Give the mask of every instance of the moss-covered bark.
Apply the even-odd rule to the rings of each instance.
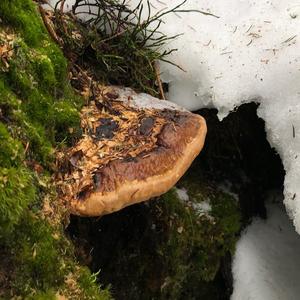
[[[55,199],[55,192],[50,183],[51,174],[55,171],[54,158],[54,149],[70,142],[76,136],[79,123],[79,110],[82,104],[81,98],[75,95],[68,81],[67,61],[58,46],[52,42],[37,11],[36,5],[30,0],[1,0],[0,5],[0,155],[0,296],[7,300],[14,296],[31,299],[55,299],[59,294],[74,299],[110,299],[109,292],[98,287],[94,282],[94,278],[87,269],[78,266],[73,255],[73,247],[64,236],[63,227],[60,222],[64,214],[58,210],[51,213]]]

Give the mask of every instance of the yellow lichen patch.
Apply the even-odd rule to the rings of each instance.
[[[16,38],[17,37],[13,34],[10,34],[4,31],[1,31],[0,34],[0,70],[4,72],[8,70],[9,66],[9,62],[12,57],[14,53],[14,46]]]

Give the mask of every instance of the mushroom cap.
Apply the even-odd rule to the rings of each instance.
[[[203,147],[207,130],[205,120],[200,116],[189,112],[170,102],[160,100],[145,94],[138,94],[127,88],[110,87],[101,91],[102,98],[96,100],[82,110],[81,119],[81,126],[84,133],[82,138],[64,156],[61,170],[64,170],[60,186],[63,199],[70,205],[71,213],[82,216],[100,216],[117,211],[125,207],[160,195],[168,191],[184,174]]]

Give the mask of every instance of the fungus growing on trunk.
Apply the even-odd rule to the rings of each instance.
[[[147,200],[165,193],[179,180],[202,149],[207,131],[205,121],[201,116],[193,114],[167,101],[162,101],[145,94],[137,94],[130,89],[113,87],[105,88],[98,86],[93,101],[82,110],[81,116],[82,138],[66,153],[60,156],[61,161],[59,186],[63,198],[70,207],[72,214],[84,216],[99,216],[117,211],[129,205]]]

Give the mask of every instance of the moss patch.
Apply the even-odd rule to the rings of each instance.
[[[82,99],[73,92],[68,79],[68,63],[60,49],[50,39],[33,1],[29,0],[1,0],[0,5],[0,47],[10,50],[0,52],[1,57],[0,74],[0,248],[5,257],[0,263],[0,297],[8,298],[19,296],[23,299],[56,299],[58,295],[65,296],[71,299],[111,299],[109,292],[95,284],[93,275],[86,269],[78,266],[74,257],[73,245],[64,237],[62,221],[64,214],[55,203],[56,196],[54,188],[50,183],[51,176],[55,170],[54,159],[54,149],[69,143],[79,134],[79,111],[82,105]]]

